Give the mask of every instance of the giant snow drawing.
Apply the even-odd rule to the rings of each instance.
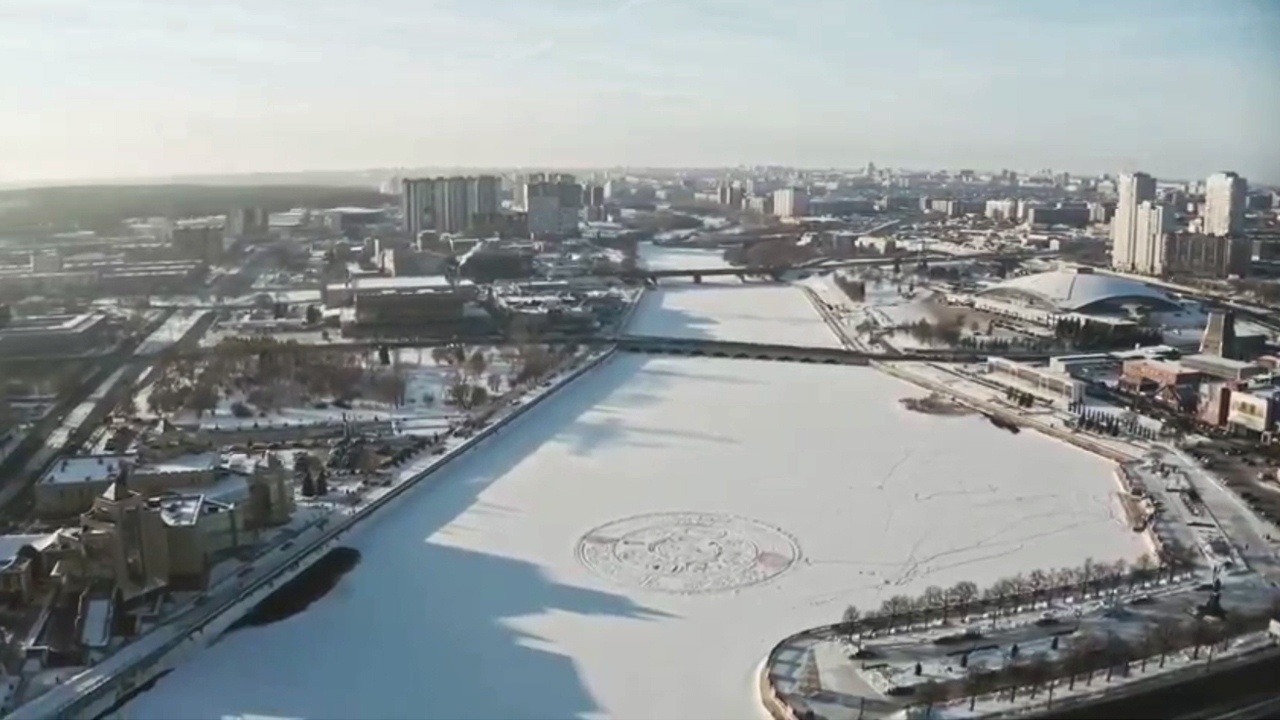
[[[753,520],[720,513],[681,512],[648,514],[625,518],[599,526],[582,537],[577,546],[578,559],[588,568],[615,583],[663,592],[687,594],[723,592],[768,581],[786,571],[798,560],[800,553],[797,542],[783,531]]]

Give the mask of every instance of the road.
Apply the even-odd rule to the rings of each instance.
[[[123,376],[134,351],[153,332],[167,321],[173,311],[168,311],[159,317],[134,339],[124,342],[118,351],[104,358],[97,369],[86,377],[84,382],[60,402],[23,441],[23,446],[14,450],[0,467],[0,475],[9,478],[0,489],[0,509],[4,509],[41,475],[69,439],[73,438],[86,420],[94,416],[103,404],[115,402],[116,397],[111,391]]]
[[[1220,670],[1190,677],[1181,674],[1176,683],[1157,685],[1142,692],[1071,709],[1050,711],[1038,716],[1070,720],[1113,720],[1117,718],[1141,718],[1155,720],[1181,720],[1185,718],[1266,718],[1280,717],[1275,711],[1280,707],[1276,697],[1280,692],[1276,679],[1280,674],[1280,652],[1271,649],[1264,658],[1242,665],[1219,665]]]

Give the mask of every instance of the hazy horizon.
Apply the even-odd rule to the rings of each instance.
[[[227,0],[214,6],[185,0],[9,0],[0,11],[0,112],[0,185],[248,174],[347,173],[402,167],[726,167],[769,164],[818,168],[862,166],[1054,170],[1089,173],[1143,169],[1161,178],[1194,179],[1229,168],[1260,184],[1280,182],[1280,53],[1267,45],[1280,35],[1280,3],[1253,0],[1216,4],[1145,0],[1053,4],[987,0],[475,0],[368,0],[360,4],[294,0]]]

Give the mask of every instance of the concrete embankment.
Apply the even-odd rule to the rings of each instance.
[[[607,361],[615,352],[611,349],[567,369],[546,388],[517,405],[435,461],[419,474],[404,480],[351,515],[327,517],[297,537],[288,556],[254,561],[260,565],[265,561],[271,563],[259,569],[254,565],[247,566],[233,587],[209,590],[205,604],[191,607],[162,626],[141,637],[100,663],[21,707],[8,716],[14,720],[44,720],[98,717],[137,689],[180,662],[186,654],[200,649],[224,632],[283,583],[288,582],[336,547],[358,524],[407,495],[408,490],[496,434],[563,387]]]

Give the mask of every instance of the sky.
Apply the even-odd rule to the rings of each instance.
[[[434,166],[723,166],[771,164],[817,167],[877,166],[1111,172],[1142,169],[1163,177],[1193,178],[1232,169],[1260,183],[1280,180],[1280,0],[569,0],[0,0],[0,184],[34,180]]]

